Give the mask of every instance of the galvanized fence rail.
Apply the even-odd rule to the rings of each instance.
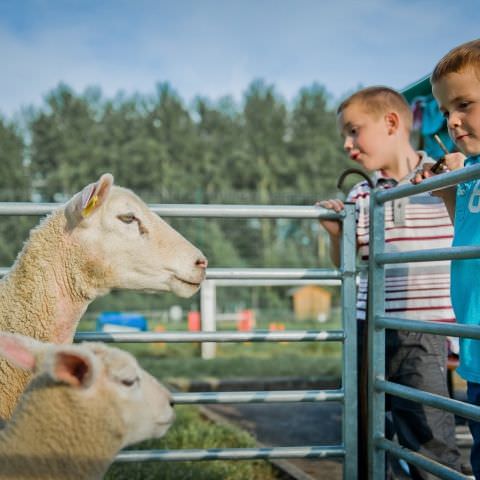
[[[369,436],[368,453],[369,477],[376,480],[383,479],[385,474],[385,451],[444,479],[465,479],[470,478],[416,452],[411,451],[385,438],[385,394],[394,395],[437,408],[442,408],[463,417],[480,421],[480,407],[390,382],[385,379],[385,328],[480,339],[480,327],[436,322],[424,322],[385,316],[385,279],[384,268],[386,264],[474,258],[480,257],[480,247],[456,247],[397,253],[385,253],[384,228],[384,205],[388,201],[445,187],[469,180],[480,178],[480,166],[472,166],[427,180],[418,185],[404,185],[393,189],[372,191],[370,209],[369,303],[368,334],[369,380],[368,392],[369,404]]]
[[[339,214],[322,208],[310,206],[194,205],[149,205],[153,211],[163,216],[190,217],[273,218],[337,219],[343,222],[341,265],[340,269],[264,268],[211,268],[207,270],[207,279],[221,280],[278,282],[290,280],[305,282],[323,280],[341,281],[342,315],[342,329],[337,331],[298,331],[292,330],[280,332],[210,332],[120,333],[89,332],[77,333],[74,340],[103,341],[109,343],[134,343],[155,342],[178,343],[203,342],[290,342],[334,341],[343,343],[342,370],[342,388],[332,390],[265,391],[204,393],[173,393],[173,399],[176,404],[319,402],[328,401],[343,401],[342,443],[338,445],[275,447],[268,448],[167,450],[122,451],[115,460],[119,462],[158,461],[222,460],[300,458],[320,458],[343,457],[344,479],[357,479],[357,347],[355,302],[356,280],[355,260],[356,256],[355,213],[353,205],[346,205],[344,211]],[[43,215],[50,212],[60,204],[11,203],[0,203],[0,215]],[[4,274],[9,270],[1,267],[0,274]]]

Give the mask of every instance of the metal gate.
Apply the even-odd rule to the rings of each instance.
[[[337,219],[343,222],[341,269],[265,268],[246,268],[242,269],[212,268],[207,269],[207,279],[303,280],[334,279],[341,281],[342,329],[334,331],[298,331],[294,330],[279,332],[205,332],[193,333],[177,332],[155,333],[103,333],[91,332],[77,333],[75,341],[134,342],[163,342],[170,343],[205,342],[343,342],[341,389],[324,390],[258,391],[209,393],[173,393],[174,404],[250,403],[285,402],[310,402],[343,401],[342,443],[337,445],[318,446],[314,445],[303,445],[290,447],[209,449],[122,451],[115,460],[119,462],[217,460],[309,458],[321,458],[338,457],[343,458],[344,478],[351,480],[357,479],[357,351],[355,297],[356,284],[355,265],[356,258],[355,213],[353,205],[346,205],[344,211],[339,214],[317,207],[307,206],[189,205],[149,205],[152,210],[164,217],[284,218]],[[0,203],[0,215],[44,215],[59,206],[56,204]]]
[[[402,447],[385,438],[385,393],[438,408],[443,409],[466,418],[480,421],[480,408],[466,403],[397,384],[385,379],[385,329],[393,329],[480,339],[480,327],[436,322],[425,322],[385,316],[384,268],[385,264],[476,258],[480,257],[480,247],[456,247],[397,253],[385,253],[384,248],[384,202],[460,183],[468,180],[480,178],[480,166],[473,166],[430,179],[419,185],[405,185],[383,191],[377,190],[373,192],[370,201],[370,247],[369,270],[369,315],[368,322],[369,378],[368,395],[369,403],[369,437],[368,454],[369,478],[377,480],[383,479],[385,475],[385,452],[389,452],[443,479],[465,479],[470,478],[426,457]]]

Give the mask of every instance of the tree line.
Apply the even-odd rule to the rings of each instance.
[[[63,83],[50,91],[39,108],[30,107],[14,120],[0,119],[0,201],[63,201],[105,172],[113,172],[115,183],[132,189],[147,202],[170,203],[313,204],[314,200],[335,195],[336,178],[348,164],[336,128],[335,105],[325,89],[317,84],[301,89],[292,102],[286,102],[273,86],[256,79],[247,88],[240,104],[227,96],[215,102],[199,96],[188,106],[168,83],[157,84],[154,94],[117,95],[113,98],[104,98],[99,88],[91,87],[79,94]],[[299,220],[169,219],[172,224],[206,253],[213,267],[235,266],[310,267],[329,264],[326,257],[325,238],[320,234],[316,222]],[[2,217],[0,221],[0,266],[10,266],[31,227],[39,219]],[[262,289],[255,297],[256,306],[285,306],[285,290]],[[238,304],[239,296],[226,290],[219,300]],[[133,301],[131,296],[115,295],[99,307],[105,308],[109,302]],[[162,304],[163,300],[140,300],[139,305]],[[251,303],[250,294],[242,293],[243,303]]]

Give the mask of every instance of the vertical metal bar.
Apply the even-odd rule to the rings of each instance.
[[[343,470],[343,479],[358,479],[358,449],[357,434],[358,424],[357,365],[357,334],[356,311],[356,241],[355,204],[345,204],[345,216],[343,220],[343,226],[341,256],[341,268],[343,279],[341,290],[342,306],[342,327],[345,332],[345,341],[343,347],[343,358],[342,387],[344,391],[343,422],[343,443],[345,447],[345,454]]]
[[[375,441],[377,437],[383,437],[385,429],[385,395],[383,391],[377,391],[373,385],[377,377],[385,379],[385,329],[375,327],[375,314],[384,315],[385,309],[385,280],[384,267],[375,261],[375,255],[384,251],[384,215],[385,209],[384,205],[376,201],[377,190],[373,190],[370,197],[369,230],[368,316],[368,468],[369,472],[368,477],[375,480],[383,479],[385,475],[385,451],[375,447]]]
[[[203,332],[211,332],[216,331],[216,286],[214,280],[204,280],[201,287],[201,327]],[[216,343],[206,342],[201,343],[201,357],[204,359],[211,359],[216,357]]]

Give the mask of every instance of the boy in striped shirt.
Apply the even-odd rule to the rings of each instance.
[[[344,141],[344,149],[352,160],[373,173],[377,187],[390,188],[410,181],[416,170],[433,161],[423,152],[414,150],[410,143],[410,133],[412,125],[412,112],[403,97],[397,92],[387,87],[379,86],[360,90],[342,102],[337,111],[338,126]],[[417,320],[455,322],[449,295],[449,262],[418,263],[386,266],[385,291],[387,314]],[[451,245],[453,230],[447,211],[441,199],[425,194],[388,202],[385,206],[385,250],[390,252],[447,247]],[[387,331],[387,374],[390,381],[447,397],[446,368],[447,355],[445,339],[441,336],[403,331]],[[390,397],[390,405],[394,429],[402,446],[426,455],[457,470],[460,470],[459,452],[455,444],[455,423],[453,414],[397,397]],[[370,190],[368,182],[364,181],[352,187],[347,200],[356,204],[356,226],[357,248],[361,263],[368,261],[369,247],[369,204]],[[360,343],[363,336],[367,307],[367,274],[363,268],[357,293],[357,313]],[[339,221],[321,220],[330,237],[330,253],[333,262],[339,267],[341,226]],[[320,206],[337,211],[343,210],[343,202],[333,199],[319,202]],[[432,479],[429,473],[410,464],[411,477],[415,479]]]

